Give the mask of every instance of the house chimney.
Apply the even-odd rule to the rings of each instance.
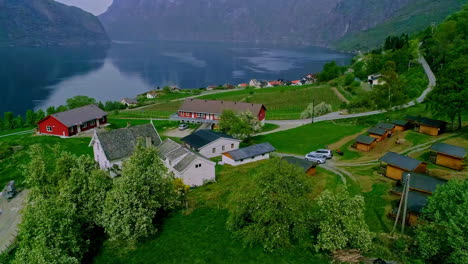
[[[146,147],[148,148],[152,146],[152,141],[151,137],[146,137]]]

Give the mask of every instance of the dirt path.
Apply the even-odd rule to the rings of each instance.
[[[353,135],[352,135],[345,137],[338,141],[332,144],[328,145],[329,149],[335,150],[340,148],[341,147],[345,144],[349,142],[357,137],[362,134],[367,132],[368,128],[366,128],[361,131]]]
[[[29,192],[26,190],[19,193],[16,197],[9,201],[1,196],[0,199],[0,209],[2,212],[0,215],[0,252],[8,248],[15,239],[17,234],[17,226],[21,221],[21,216],[20,212],[24,205],[25,200]]]
[[[348,99],[343,96],[343,94],[341,94],[341,93],[336,87],[332,87],[332,89],[336,95],[341,101],[346,103],[348,104],[351,102]]]

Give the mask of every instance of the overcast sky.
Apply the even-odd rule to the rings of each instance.
[[[114,0],[56,0],[56,1],[69,5],[71,5],[79,7],[84,10],[92,13],[96,15],[102,14],[108,7],[112,2]]]

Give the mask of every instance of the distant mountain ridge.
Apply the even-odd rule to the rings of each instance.
[[[50,0],[0,0],[0,46],[59,46],[108,45],[110,41],[106,33],[104,28],[97,17],[78,8],[69,6]]]
[[[108,10],[100,18],[111,38],[117,40],[131,40],[135,41],[158,40],[238,41],[257,42],[278,42],[330,46],[345,37],[361,32],[369,30],[391,20],[403,12],[407,6],[413,6],[428,0],[272,0],[115,0]],[[448,3],[450,7],[457,4],[461,7],[463,0],[430,0],[434,2]],[[381,43],[385,36],[381,36],[377,43]],[[439,9],[445,9],[444,5],[440,5]],[[439,13],[444,10],[434,10]]]

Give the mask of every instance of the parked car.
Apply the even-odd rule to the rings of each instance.
[[[308,153],[310,154],[305,155],[305,160],[315,162],[315,163],[322,164],[326,163],[326,158],[321,155],[319,155],[312,153]]]
[[[178,129],[181,131],[188,129],[188,125],[186,124],[182,124],[180,125],[179,125]]]
[[[321,155],[322,156],[326,158],[327,159],[331,159],[333,156],[333,151],[328,149],[319,149],[315,151],[310,153],[311,154]]]

